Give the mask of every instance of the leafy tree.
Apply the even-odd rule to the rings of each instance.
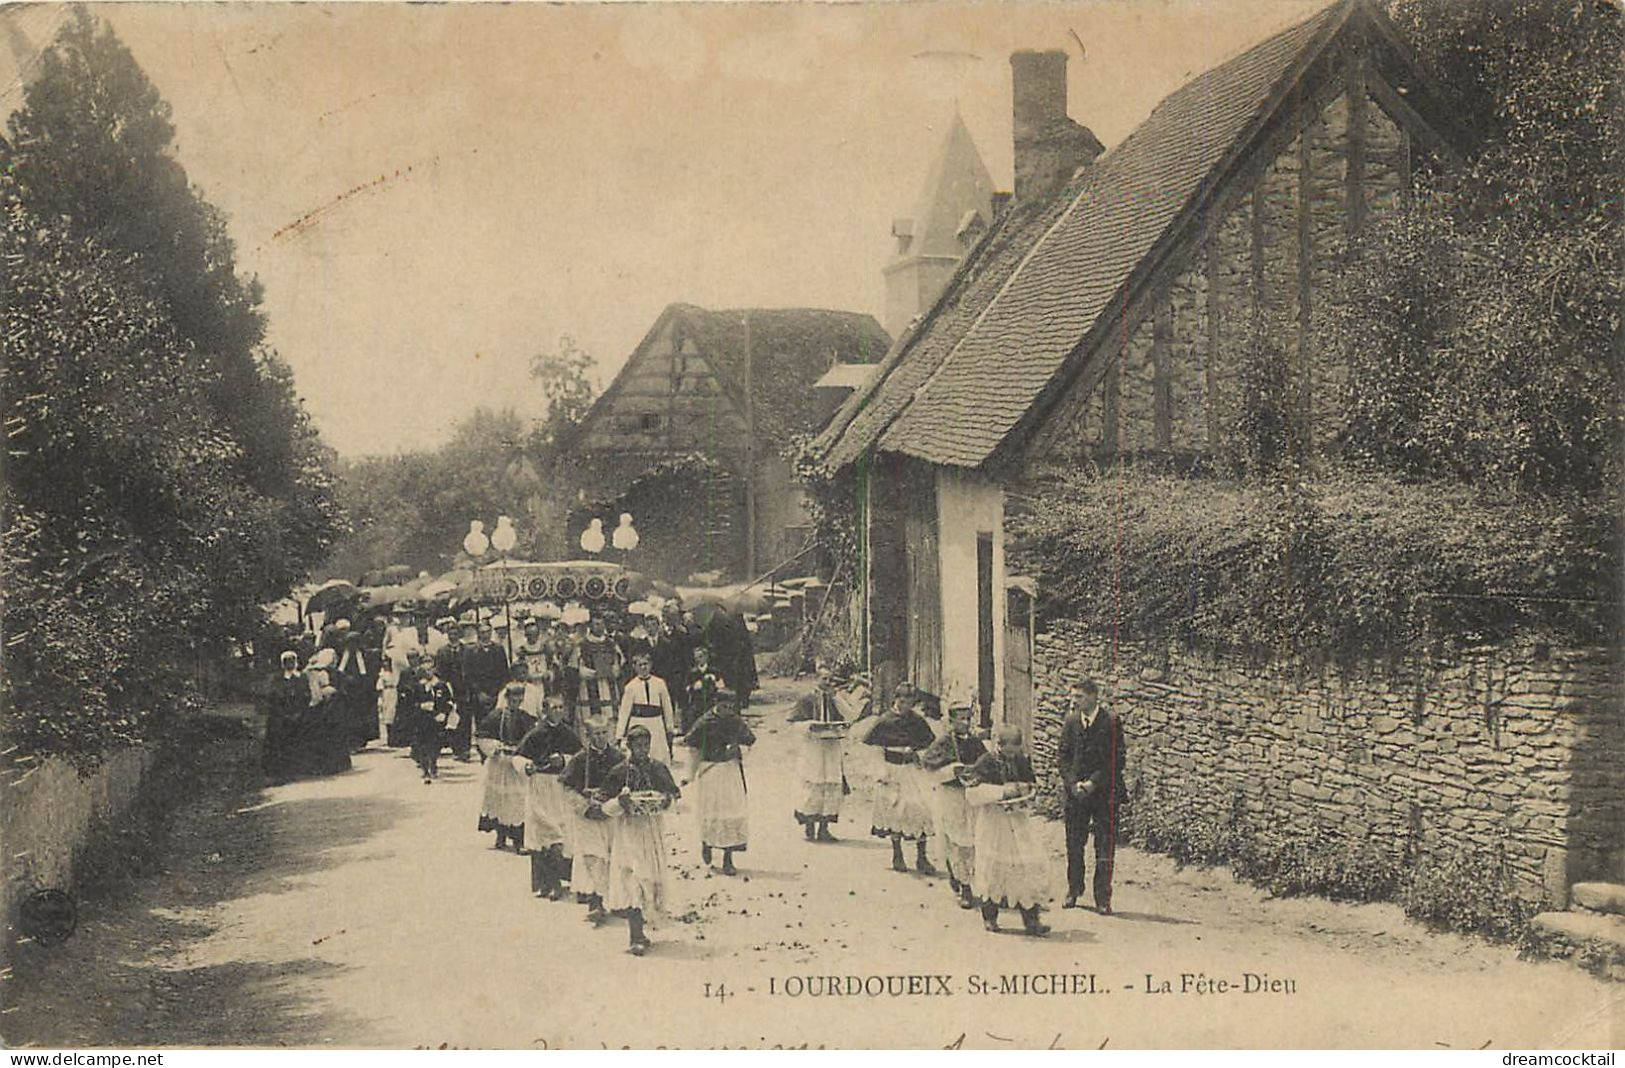
[[[255,490],[272,498],[293,495],[321,456],[283,365],[263,345],[265,328],[258,282],[239,278],[224,215],[202,198],[172,155],[171,109],[112,30],[79,6],[41,57],[36,75],[25,90],[25,106],[9,117],[7,137],[0,139],[0,164],[13,180],[10,196],[39,218],[56,221],[102,247],[137,254],[179,336],[192,344],[207,374],[205,397],[240,446],[236,464],[240,476]],[[326,547],[287,541],[296,554],[295,573]]]
[[[1458,95],[1480,145],[1463,169],[1428,182],[1408,212],[1376,231],[1359,247],[1321,324],[1322,344],[1349,362],[1347,456],[1409,476],[1467,481],[1545,494],[1580,494],[1611,508],[1620,475],[1621,306],[1625,299],[1625,166],[1625,78],[1619,60],[1625,40],[1618,6],[1589,0],[1514,0],[1492,4],[1462,4],[1447,0],[1398,0],[1394,14],[1438,78]]]
[[[591,374],[594,364],[591,355],[579,346],[571,335],[560,335],[556,351],[536,355],[531,361],[531,375],[539,384],[547,404],[546,414],[534,434],[533,443],[541,454],[548,454],[566,434],[583,420],[596,399],[597,389]]]
[[[340,494],[354,520],[354,532],[335,552],[325,568],[329,573],[353,579],[370,570],[397,563],[434,571],[441,570],[456,553],[470,519],[481,519],[489,526],[499,514],[512,516],[520,539],[514,552],[521,556],[535,556],[547,530],[540,514],[544,486],[533,458],[525,422],[511,409],[495,410],[479,408],[457,426],[450,441],[439,449],[364,458],[339,465]]]
[[[80,9],[46,52],[0,147],[0,358],[0,385],[8,444],[4,508],[5,736],[27,750],[92,757],[108,745],[147,738],[165,713],[194,701],[190,661],[262,631],[260,604],[278,597],[328,551],[343,522],[332,489],[330,458],[301,407],[286,365],[262,346],[257,286],[238,281],[222,218],[193,192],[169,152],[168,109],[116,37]]]

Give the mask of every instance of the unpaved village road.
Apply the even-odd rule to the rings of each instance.
[[[761,740],[748,757],[753,839],[737,879],[701,868],[691,801],[668,819],[679,915],[653,931],[657,948],[642,960],[626,955],[624,924],[593,930],[579,905],[530,898],[527,862],[475,832],[479,766],[451,764],[440,783],[425,788],[401,751],[370,750],[343,776],[249,792],[225,788],[252,752],[239,745],[205,801],[178,816],[166,866],[117,901],[91,905],[75,938],[52,950],[22,946],[0,1026],[8,1045],[148,1045],[562,1047],[759,1045],[1037,1047],[1612,1047],[1618,1043],[1621,990],[1563,963],[1519,961],[1511,950],[1421,930],[1392,906],[1346,906],[1314,900],[1269,900],[1220,871],[1179,870],[1165,859],[1125,849],[1120,858],[1116,917],[1055,909],[1048,940],[983,932],[976,914],[956,909],[942,880],[889,872],[887,846],[867,836],[867,756],[850,758],[855,790],[839,844],[806,844],[790,815],[797,787],[795,730],[784,723],[789,685],[772,679],[752,713]],[[898,998],[785,996],[791,977],[943,974],[952,993]],[[999,994],[1000,976],[1092,973],[1096,994]],[[1179,993],[1185,973],[1242,982],[1245,972],[1291,982],[1293,993]],[[1170,981],[1174,993],[1147,993],[1147,978]],[[1046,829],[1058,854],[1060,826]]]

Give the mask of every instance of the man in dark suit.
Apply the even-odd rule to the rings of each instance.
[[[652,673],[667,682],[681,722],[685,727],[709,709],[689,710],[688,684],[692,663],[694,640],[681,618],[680,607],[674,602],[669,602],[662,608],[662,619],[654,636],[651,657]]]
[[[453,747],[461,759],[466,759],[472,741],[469,729],[495,709],[500,695],[509,680],[509,667],[505,650],[494,641],[494,630],[488,622],[470,628],[465,626],[465,643],[461,651],[461,667],[464,689],[459,691],[459,712],[463,718],[455,735]],[[467,642],[466,637],[471,630],[478,636],[473,642]]]
[[[446,741],[458,759],[464,761],[469,760],[472,720],[485,713],[473,695],[468,682],[466,670],[472,660],[477,636],[477,627],[471,623],[461,628],[461,640],[455,623],[445,629],[450,641],[434,654],[433,660],[437,677],[449,686],[457,714],[458,727],[445,731]]]
[[[1100,702],[1097,683],[1085,677],[1072,685],[1069,710],[1062,725],[1057,764],[1066,796],[1065,835],[1068,866],[1068,893],[1063,907],[1075,908],[1082,893],[1085,876],[1084,844],[1093,833],[1095,864],[1092,895],[1099,914],[1111,915],[1111,885],[1120,806],[1126,795],[1123,777],[1125,749],[1122,721]]]

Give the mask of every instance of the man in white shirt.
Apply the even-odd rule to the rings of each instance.
[[[630,727],[639,722],[651,731],[651,756],[669,767],[672,759],[672,742],[676,726],[674,707],[666,681],[652,675],[652,662],[649,654],[640,654],[632,658],[635,674],[624,686],[615,732],[617,739],[624,740]]]

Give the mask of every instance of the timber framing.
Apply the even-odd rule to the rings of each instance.
[[[1158,300],[1208,240],[1209,220],[1220,218],[1253,193],[1265,167],[1311,127],[1328,103],[1347,92],[1357,71],[1360,93],[1351,97],[1351,133],[1357,128],[1354,120],[1369,95],[1407,135],[1408,158],[1421,147],[1449,166],[1464,158],[1472,139],[1454,118],[1450,101],[1424,73],[1386,18],[1366,0],[1347,0],[1339,13],[1301,53],[1274,87],[1253,122],[1191,195],[1184,207],[1125,279],[1108,306],[1114,311],[1099,317],[1067,355],[1016,424],[982,465],[992,474],[1007,477],[1053,445],[1064,421],[1052,418],[1068,399],[1100,387],[1109,372],[1118,368],[1123,344],[1156,309]],[[1363,143],[1344,195],[1365,212]],[[1208,293],[1210,354],[1215,331],[1215,271],[1210,263]],[[1208,390],[1210,446],[1215,445],[1211,413],[1217,393]],[[1299,261],[1300,287],[1312,266],[1312,258]],[[1299,183],[1309,180],[1307,172],[1300,168]],[[1307,375],[1308,362],[1305,358],[1299,374]]]

